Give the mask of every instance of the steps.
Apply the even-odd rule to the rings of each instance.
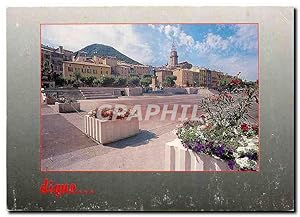
[[[109,90],[96,87],[81,87],[83,88],[79,88],[79,89],[82,94],[85,100],[86,99],[107,99],[115,98],[119,97],[113,94],[113,90]]]

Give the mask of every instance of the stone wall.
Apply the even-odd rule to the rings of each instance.
[[[185,88],[188,94],[198,94],[198,92],[199,88],[192,87],[188,87],[186,88]]]
[[[168,94],[175,94],[173,95],[180,94],[187,94],[187,90],[184,88],[169,87],[165,87],[164,89],[164,93],[165,92]]]
[[[126,96],[135,96],[142,95],[143,93],[143,89],[140,87],[130,87],[124,88],[106,87],[83,87],[78,89],[85,90],[95,90],[99,91],[99,93],[115,95],[116,96],[122,96],[122,91],[125,95]]]
[[[136,87],[132,88],[125,88],[125,92],[127,96],[139,96],[143,94],[143,89],[140,87]]]
[[[60,97],[64,96],[64,97],[73,99],[77,100],[84,99],[83,95],[82,94],[79,89],[73,88],[50,88],[52,89],[48,89],[44,90],[44,94],[45,92],[46,96],[53,95],[56,97]]]

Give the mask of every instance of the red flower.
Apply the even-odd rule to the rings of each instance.
[[[246,123],[242,123],[244,124],[241,124],[241,127],[242,131],[246,132],[247,130],[248,132],[249,128],[247,124]]]
[[[258,125],[253,125],[252,128],[253,132],[254,130],[257,135],[258,133],[258,129],[259,131]]]

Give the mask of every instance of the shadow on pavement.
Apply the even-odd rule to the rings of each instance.
[[[140,133],[134,136],[118,141],[105,145],[106,146],[116,148],[120,148],[131,147],[135,147],[147,144],[151,139],[158,138],[156,134],[147,130],[141,130]]]

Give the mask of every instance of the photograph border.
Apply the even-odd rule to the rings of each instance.
[[[200,172],[235,173],[259,173],[261,166],[261,154],[260,131],[260,84],[259,80],[260,70],[260,49],[259,44],[260,40],[259,29],[259,23],[257,22],[200,22],[154,22],[123,22],[125,23],[119,22],[115,22],[111,23],[107,22],[100,23],[102,22],[76,23],[45,23],[41,22],[40,25],[40,71],[42,71],[42,56],[41,52],[42,44],[42,26],[53,25],[63,26],[78,25],[146,25],[150,24],[157,25],[179,24],[184,25],[207,25],[212,24],[219,25],[217,24],[228,25],[256,25],[257,33],[257,69],[258,91],[258,129],[259,127],[258,134],[258,146],[259,150],[258,153],[257,170],[253,171],[249,170],[225,170],[227,171],[221,170],[217,171],[211,170],[200,170],[196,171],[180,170],[168,171],[170,170],[43,170],[42,167],[42,109],[41,111],[42,105],[42,97],[40,93],[40,146],[39,150],[40,154],[40,170],[42,173],[53,172],[114,172],[143,172],[148,173],[159,172],[170,173],[174,172],[178,173],[183,172],[183,173],[188,172],[196,173]],[[42,75],[40,74],[41,78],[40,79],[40,88],[42,88]]]

